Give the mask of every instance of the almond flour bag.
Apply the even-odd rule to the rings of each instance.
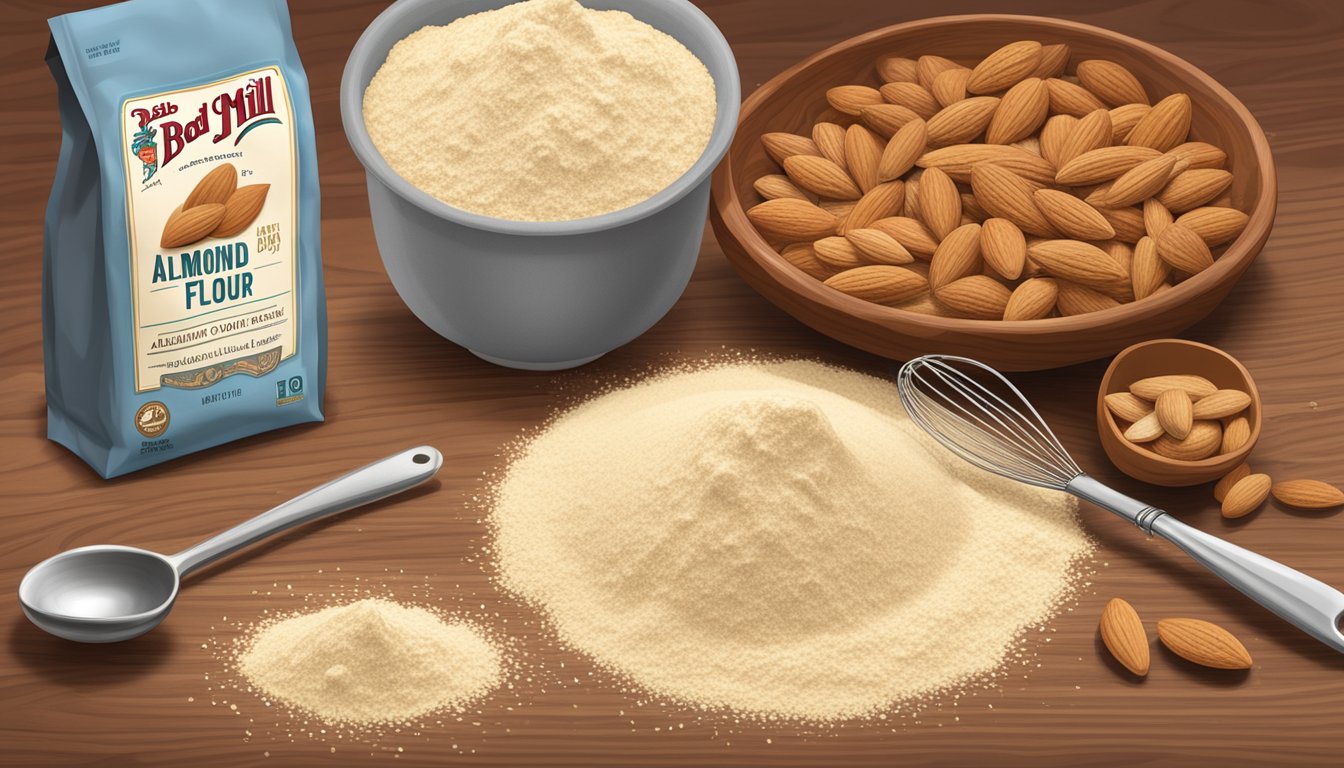
[[[136,0],[52,19],[48,62],[58,85],[63,140],[45,222],[43,317],[49,437],[72,450],[107,478],[252,434],[323,418],[326,324],[319,246],[319,190],[307,80],[297,57],[284,0]]]

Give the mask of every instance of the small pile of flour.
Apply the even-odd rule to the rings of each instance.
[[[873,714],[890,704],[970,682],[1001,667],[1025,630],[1053,616],[1072,587],[1075,562],[1091,550],[1071,497],[1013,483],[973,468],[929,440],[902,412],[893,382],[810,362],[733,363],[668,374],[599,396],[563,415],[525,446],[496,487],[492,519],[502,584],[543,608],[564,641],[650,691],[693,705],[767,716],[822,721]]]
[[[697,161],[708,142],[716,116],[715,82],[702,62],[675,39],[623,12],[587,10],[573,0],[529,0],[461,18],[447,25],[423,27],[396,44],[364,93],[363,116],[371,139],[392,168],[413,185],[455,207],[490,216],[519,221],[563,221],[604,214],[641,202],[668,186]]]
[[[503,673],[500,651],[475,628],[463,622],[446,622],[430,611],[380,598],[371,598],[281,619],[259,628],[238,657],[238,672],[263,695],[311,713],[324,721],[363,724],[403,722],[438,710],[459,708],[485,695],[502,681]]]

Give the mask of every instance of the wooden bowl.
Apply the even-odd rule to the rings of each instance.
[[[1262,403],[1252,376],[1241,363],[1223,351],[1208,345],[1179,339],[1162,339],[1136,344],[1117,354],[1102,378],[1097,398],[1097,423],[1102,446],[1113,464],[1127,475],[1139,480],[1161,486],[1176,487],[1195,485],[1215,481],[1246,460],[1261,434]],[[1140,379],[1164,374],[1193,374],[1207,378],[1220,388],[1240,390],[1250,395],[1251,401],[1246,413],[1251,429],[1250,439],[1237,451],[1196,461],[1181,461],[1165,457],[1125,440],[1121,425],[1106,406],[1104,397],[1113,393],[1127,391],[1130,384]]]
[[[800,321],[837,340],[892,359],[905,360],[924,353],[957,354],[976,358],[1003,370],[1041,370],[1100,358],[1141,340],[1173,335],[1211,313],[1250,265],[1269,235],[1276,207],[1276,178],[1269,145],[1260,126],[1237,98],[1193,65],[1148,43],[1089,25],[1044,17],[1005,15],[964,15],[929,19],[895,25],[850,39],[806,59],[759,87],[743,105],[737,135],[712,179],[711,222],[720,246],[741,276],[759,293]],[[752,226],[744,210],[762,201],[751,185],[762,174],[780,172],[760,144],[759,137],[770,130],[807,134],[817,117],[828,108],[824,93],[833,86],[849,83],[879,85],[874,63],[880,56],[936,53],[971,64],[1004,43],[1024,39],[1070,44],[1074,60],[1102,57],[1127,66],[1144,84],[1154,101],[1176,90],[1190,94],[1193,103],[1192,136],[1225,149],[1234,179],[1230,192],[1234,204],[1251,217],[1245,229],[1209,269],[1156,296],[1097,313],[1029,321],[989,321],[931,316],[870,303],[837,292],[789,264]]]

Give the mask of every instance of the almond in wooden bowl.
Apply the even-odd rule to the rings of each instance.
[[[811,57],[764,84],[744,103],[736,139],[712,179],[711,223],[726,256],[752,288],[803,322],[839,341],[898,360],[932,352],[971,355],[1003,370],[1038,370],[1092,360],[1144,339],[1173,335],[1208,314],[1229,292],[1267,240],[1275,210],[1276,182],[1269,146],[1257,122],[1236,98],[1193,65],[1146,43],[1088,25],[1048,18],[976,14],[909,22],[858,36]],[[854,211],[863,213],[857,227],[890,235],[919,262],[930,262],[930,293],[890,307],[835,290],[785,257],[789,238],[755,225],[747,212],[765,201],[756,180],[788,173],[780,155],[798,152],[823,157],[849,174],[852,187],[816,161],[794,162],[796,187],[820,201],[812,219],[836,218],[834,237],[846,237]],[[963,247],[968,223],[983,226],[996,218],[989,256],[982,236],[974,254]],[[1097,181],[1059,182],[1060,166],[1080,159],[1077,178]],[[983,280],[960,282],[981,274],[1010,290],[1009,300]],[[1054,274],[1031,257],[1033,250],[1053,258]],[[1192,276],[1171,267],[1172,260],[1201,268]],[[1026,236],[1022,243],[1001,236],[1010,225]],[[1046,278],[1016,298],[1011,293],[1034,278]],[[1164,158],[1122,180],[1124,174],[1153,157]],[[1120,280],[1102,257],[1118,263],[1128,280]],[[1112,104],[1138,95],[1141,89],[1148,103]],[[1116,66],[1082,67],[1083,61],[1106,61]],[[1160,243],[1156,234],[1181,224]],[[847,168],[851,146],[858,168]],[[990,319],[1000,309],[1013,320]],[[990,135],[1011,144],[985,144]],[[1086,75],[1096,93],[1079,84]],[[1076,241],[1080,247],[1043,244]]]
[[[1174,487],[1195,485],[1218,480],[1246,461],[1261,432],[1261,400],[1253,378],[1241,363],[1223,351],[1201,343],[1177,339],[1161,339],[1133,345],[1117,354],[1101,380],[1097,401],[1097,423],[1102,446],[1113,464],[1127,475],[1152,484]],[[1168,424],[1184,422],[1184,410],[1171,408],[1168,393],[1180,393],[1190,401],[1191,428],[1184,440],[1178,440],[1159,425],[1162,435],[1142,445],[1125,438],[1132,425],[1156,420],[1159,401],[1168,413],[1160,414]],[[1249,428],[1249,437],[1234,450],[1221,451],[1223,422],[1244,417]]]

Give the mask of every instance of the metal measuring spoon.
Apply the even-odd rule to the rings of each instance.
[[[58,554],[34,566],[20,583],[19,596],[23,611],[34,624],[48,633],[77,642],[104,643],[126,640],[144,634],[159,624],[172,608],[182,579],[209,563],[294,526],[355,508],[403,492],[432,478],[442,466],[442,455],[433,447],[423,446],[402,452],[350,472],[175,555],[168,556],[138,548],[113,545],[86,546]]]

